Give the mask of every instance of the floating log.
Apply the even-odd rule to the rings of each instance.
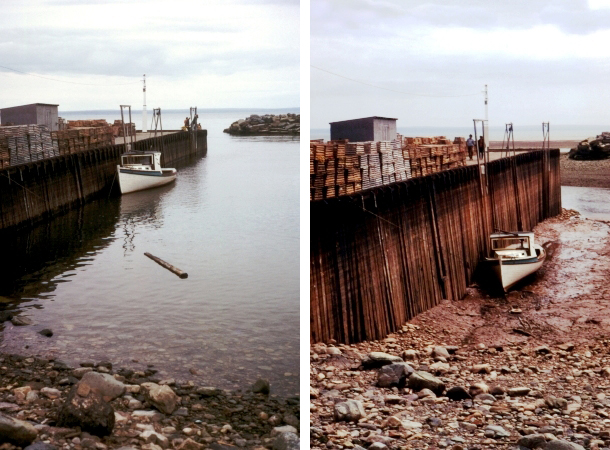
[[[172,272],[178,276],[182,279],[186,279],[189,275],[187,273],[174,266],[155,256],[145,251],[144,255],[145,255],[163,267]]]

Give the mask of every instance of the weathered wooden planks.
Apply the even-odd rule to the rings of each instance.
[[[311,202],[311,246],[310,301],[311,341],[355,342],[368,339],[379,339],[396,330],[407,320],[439,303],[443,299],[458,299],[463,297],[479,262],[486,254],[489,234],[493,227],[514,230],[532,229],[540,220],[559,214],[561,210],[559,163],[559,150],[552,150],[545,155],[541,150],[491,162],[482,180],[484,189],[480,190],[478,166],[463,167],[362,192],[358,194]]]

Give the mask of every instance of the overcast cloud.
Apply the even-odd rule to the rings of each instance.
[[[201,108],[263,107],[268,108],[294,107],[299,105],[299,1],[218,0],[151,1],[108,1],[82,0],[42,1],[3,2],[0,17],[0,65],[21,71],[71,82],[113,86],[86,86],[58,82],[19,74],[0,68],[0,107],[38,102],[59,103],[62,110],[108,109],[131,103],[134,108],[142,105],[141,77],[147,73],[147,107],[184,108],[197,105]],[[124,86],[115,85],[131,82],[136,83]]]
[[[502,126],[507,122],[524,125],[538,125],[545,120],[555,124],[610,124],[610,0],[554,0],[493,2],[480,0],[461,1],[449,0],[424,1],[377,0],[311,0],[311,64],[328,71],[393,90],[424,95],[445,96],[481,93],[485,84],[489,85],[489,125]],[[311,68],[311,128],[328,128],[328,122],[372,115],[399,117],[398,126],[471,126],[473,118],[484,118],[483,94],[467,97],[423,97],[389,92],[349,81]]]

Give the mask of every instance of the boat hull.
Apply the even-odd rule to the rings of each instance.
[[[130,193],[162,186],[172,182],[176,179],[176,169],[164,169],[160,171],[148,171],[125,169],[118,166],[117,170],[119,186],[122,194],[126,194]]]
[[[507,291],[517,283],[524,278],[540,269],[544,262],[546,254],[542,247],[538,247],[541,252],[539,256],[525,259],[502,259],[501,262],[496,259],[488,259],[488,263],[491,265],[494,272],[502,285],[503,289]]]

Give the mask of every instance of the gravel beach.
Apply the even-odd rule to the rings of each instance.
[[[549,255],[542,269],[518,288],[505,296],[496,296],[474,284],[465,299],[455,302],[446,301],[420,315],[384,340],[350,345],[316,343],[310,346],[311,448],[366,448],[380,450],[388,448],[473,450],[478,449],[610,449],[610,288],[607,282],[610,272],[610,226],[608,222],[583,219],[574,211],[564,210],[561,216],[544,221],[535,228],[537,240],[545,245]]]
[[[610,188],[610,159],[600,160],[573,160],[568,158],[567,154],[562,154],[560,159],[561,171],[561,185],[566,186],[598,187],[605,188]]]
[[[148,450],[171,449],[229,449],[242,448],[299,449],[299,398],[277,398],[266,380],[259,380],[247,391],[227,391],[172,379],[159,379],[153,366],[141,371],[116,368],[108,361],[80,363],[80,367],[72,367],[62,361],[16,355],[0,354],[0,450],[12,450],[24,448],[31,450],[74,449],[143,449]]]

